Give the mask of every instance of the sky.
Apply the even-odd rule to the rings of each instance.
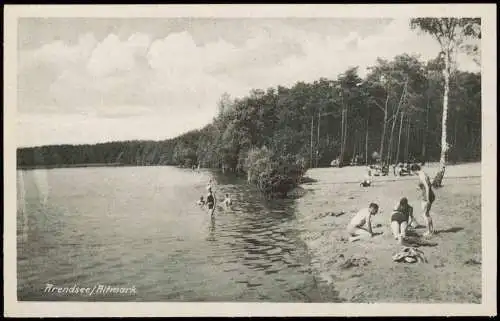
[[[276,85],[291,86],[298,81],[314,81],[321,77],[334,78],[350,66],[359,66],[360,75],[365,76],[367,66],[373,65],[378,57],[390,59],[401,53],[418,54],[424,61],[436,57],[439,51],[438,43],[429,36],[410,29],[408,19],[326,18],[234,19],[186,18],[20,18],[18,22],[17,93],[17,143],[19,147],[55,144],[78,144],[137,139],[160,140],[174,137],[187,131],[202,127],[210,122],[217,113],[217,101],[225,91],[233,97],[245,96],[251,89],[263,89]],[[466,55],[458,55],[458,68],[467,71],[479,71],[479,67]]]

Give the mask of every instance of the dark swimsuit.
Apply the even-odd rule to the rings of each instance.
[[[391,222],[394,221],[398,222],[400,224],[403,222],[408,222],[409,220],[409,211],[397,211],[393,213],[391,217]]]
[[[214,202],[214,197],[211,195],[210,194],[207,198],[207,204],[209,209],[213,209],[215,201]]]

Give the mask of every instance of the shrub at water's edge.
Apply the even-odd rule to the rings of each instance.
[[[306,170],[305,161],[302,157],[289,155],[274,155],[266,146],[259,148],[252,148],[248,153],[244,165],[244,171],[246,172],[248,182],[255,184],[258,188],[265,196],[270,198],[277,197],[286,197],[286,195],[300,184]]]

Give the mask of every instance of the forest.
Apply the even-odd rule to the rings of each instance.
[[[373,162],[373,156],[380,156],[390,163],[408,160],[412,158],[422,161],[438,161],[440,156],[441,121],[442,114],[443,81],[439,68],[439,59],[423,63],[413,56],[403,54],[390,61],[379,59],[364,79],[359,77],[357,68],[350,68],[335,79],[320,78],[312,83],[297,82],[292,88],[281,87],[250,91],[247,97],[233,99],[225,93],[218,103],[218,115],[204,128],[190,131],[175,138],[162,141],[131,141],[113,142],[88,145],[61,145],[43,146],[18,149],[18,165],[22,167],[82,164],[165,165],[199,166],[232,170],[242,169],[247,155],[251,148],[259,148],[265,146],[276,154],[298,156],[307,161],[308,167],[329,166],[332,160],[339,158],[343,164],[358,154],[360,163]],[[451,77],[449,102],[450,106],[448,133],[450,145],[449,162],[479,161],[481,156],[481,78],[479,74],[456,71]]]
[[[328,166],[335,160],[338,165],[406,162],[411,160],[420,162],[443,161],[442,136],[447,135],[447,162],[467,162],[481,160],[481,74],[464,72],[450,66],[450,58],[442,53],[434,59],[422,62],[418,56],[406,54],[395,56],[392,60],[378,59],[364,77],[360,77],[358,67],[349,67],[342,73],[331,78],[320,78],[313,82],[298,82],[289,88],[281,86],[252,90],[244,97],[233,98],[225,92],[217,102],[218,111],[211,123],[200,129],[192,130],[174,138],[161,141],[132,141],[112,142],[90,145],[60,145],[23,148],[17,150],[18,168],[74,166],[105,164],[128,166],[173,165],[187,167],[197,166],[246,173],[249,181],[259,181],[251,173],[256,173],[257,177],[267,170],[276,174],[276,169],[281,168],[284,175],[291,171],[297,172],[294,182],[309,168]],[[446,99],[446,126],[443,134],[443,99]]]

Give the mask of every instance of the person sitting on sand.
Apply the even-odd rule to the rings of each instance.
[[[422,207],[422,215],[426,223],[427,227],[427,231],[423,236],[431,236],[434,232],[434,228],[432,219],[430,215],[430,210],[432,205],[435,200],[435,195],[432,189],[430,179],[428,175],[423,171],[419,165],[413,164],[411,167],[412,174],[418,175],[419,179],[419,183],[418,187],[421,193]]]
[[[360,186],[367,187],[369,187],[371,185],[371,181],[372,173],[370,165],[369,167],[368,165],[366,175],[364,179],[360,184]]]
[[[229,195],[230,194],[226,194],[225,197],[224,203],[227,207],[228,206],[232,205],[232,200]]]
[[[197,205],[202,206],[206,205],[205,204],[205,201],[203,196],[200,196],[200,198],[197,202]]]
[[[408,199],[404,196],[396,205],[392,213],[391,218],[391,228],[395,239],[401,243],[405,238],[407,230],[408,228],[414,220],[413,215],[413,207],[408,204]]]
[[[207,197],[206,204],[211,215],[212,217],[214,214],[216,202],[216,199],[213,193],[211,188],[209,188]]]
[[[397,176],[401,176],[401,174],[403,169],[403,165],[400,161],[400,163],[396,164],[394,168],[394,175]]]
[[[364,187],[368,187],[371,186],[371,181],[367,179],[363,180],[360,184],[360,186]]]
[[[369,237],[373,236],[371,221],[371,216],[377,214],[379,207],[376,203],[370,203],[368,208],[361,209],[351,220],[347,228],[347,231],[350,237],[349,238],[350,242],[355,241],[361,238]],[[362,228],[365,226],[366,224],[366,228]]]

